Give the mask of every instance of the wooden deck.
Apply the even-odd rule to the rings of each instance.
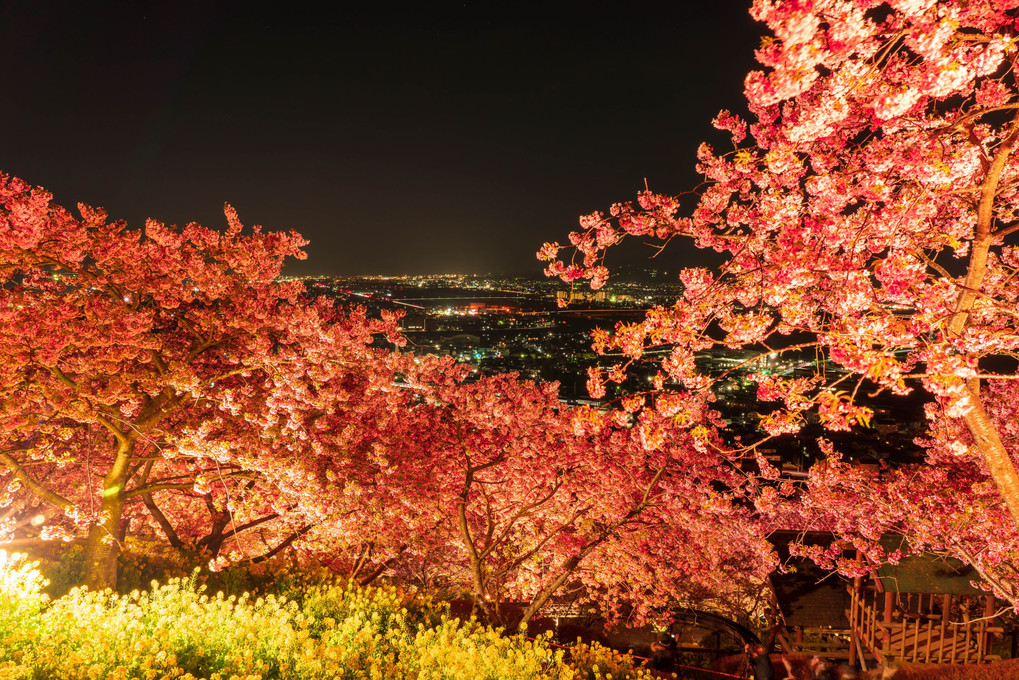
[[[922,593],[896,593],[871,587],[861,589],[849,588],[851,599],[850,620],[854,643],[886,662],[893,660],[924,664],[965,663],[971,664],[988,662],[1000,658],[990,653],[991,635],[1003,632],[1002,628],[993,625],[993,599],[987,596]],[[851,650],[850,662],[854,661]]]

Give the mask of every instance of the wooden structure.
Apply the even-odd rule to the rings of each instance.
[[[868,652],[883,662],[897,661],[928,664],[988,662],[1000,658],[991,654],[992,636],[1003,631],[995,623],[995,598],[970,585],[979,578],[973,570],[959,561],[931,555],[904,558],[896,565],[883,565],[869,578],[857,578],[848,588],[851,602],[849,612],[851,639],[849,660],[852,665],[863,652]],[[895,539],[889,538],[887,548],[892,551]]]
[[[774,640],[784,652],[818,653],[830,658],[847,660],[852,665],[886,664],[893,661],[929,664],[976,664],[999,659],[991,650],[993,638],[1004,631],[995,621],[996,603],[994,597],[970,584],[980,580],[976,571],[959,561],[930,554],[902,558],[897,565],[886,565],[873,569],[870,576],[848,580],[818,567],[810,560],[791,557],[788,544],[798,542],[829,547],[836,538],[827,532],[775,532],[770,539],[789,571],[770,575],[777,624],[773,630]],[[880,541],[889,553],[901,547],[902,537],[886,536]],[[853,553],[846,550],[844,557],[851,558]]]
[[[790,556],[789,543],[800,541],[810,544],[828,546],[835,540],[832,534],[824,532],[800,532],[780,531],[773,533],[770,538],[780,559],[789,568],[784,572],[774,572],[769,577],[773,598],[775,625],[772,635],[782,652],[791,653],[817,653],[833,659],[848,660],[850,594],[846,587],[847,581],[838,575],[820,568],[810,560]]]

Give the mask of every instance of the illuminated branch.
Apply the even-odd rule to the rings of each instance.
[[[53,506],[65,511],[71,510],[75,506],[72,502],[62,496],[43,486],[30,476],[21,464],[16,461],[8,452],[0,452],[0,460],[11,472],[13,476],[30,490],[39,498]]]

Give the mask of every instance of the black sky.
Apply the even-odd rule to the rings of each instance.
[[[411,7],[378,2],[324,12],[285,2],[102,2],[18,0],[0,3],[0,88],[0,170],[48,188],[62,205],[90,202],[139,227],[147,216],[173,223],[196,221],[220,229],[224,200],[234,204],[245,223],[297,230],[311,240],[308,261],[290,264],[287,273],[380,274],[508,271],[541,272],[533,253],[545,240],[564,240],[579,214],[632,198],[645,180],[656,190],[678,193],[696,184],[694,152],[700,140],[716,139],[709,122],[719,108],[741,109],[743,76],[751,67],[761,31],[738,0],[655,2],[453,2],[422,0]]]

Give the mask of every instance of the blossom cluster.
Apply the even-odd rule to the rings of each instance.
[[[704,182],[681,214],[679,199],[644,190],[632,201],[584,217],[570,239],[573,251],[556,246],[540,252],[550,274],[603,283],[605,250],[633,235],[659,249],[678,239],[721,255],[718,269],[682,269],[683,292],[673,304],[650,310],[644,321],[595,338],[596,350],[629,360],[592,373],[588,389],[604,396],[650,348],[663,349],[653,391],[681,390],[709,405],[717,381],[698,373],[690,357],[710,347],[744,350],[754,356],[733,372],[750,373],[760,398],[780,405],[761,417],[759,438],[716,447],[720,461],[742,466],[768,438],[799,432],[810,421],[835,432],[870,427],[873,394],[911,395],[926,402],[926,434],[918,440],[933,467],[914,471],[927,485],[863,474],[841,464],[832,444],[804,494],[751,484],[758,508],[777,521],[819,528],[826,523],[865,542],[888,530],[910,535],[914,549],[933,546],[976,564],[998,595],[1016,603],[1016,577],[1004,577],[994,563],[1010,561],[994,527],[1011,537],[1019,523],[1019,453],[1012,432],[1018,401],[1000,402],[1001,386],[1015,382],[1015,357],[1019,342],[1019,267],[1015,247],[1019,210],[1019,86],[1015,74],[1019,51],[1014,2],[963,2],[955,0],[755,0],[750,13],[771,31],[755,54],[762,67],[744,81],[750,120],[722,111],[712,123],[731,137],[731,150],[702,144],[696,157]],[[770,375],[762,358],[771,355],[815,356],[808,385]],[[959,473],[959,502],[947,502],[939,479],[950,471]],[[879,510],[889,494],[908,493],[907,514]],[[820,511],[827,505],[838,509],[855,530]],[[628,418],[653,418],[655,399]],[[953,539],[960,518],[967,518],[966,540]],[[758,463],[761,477],[769,477],[768,464]],[[841,488],[833,471],[848,477]]]

